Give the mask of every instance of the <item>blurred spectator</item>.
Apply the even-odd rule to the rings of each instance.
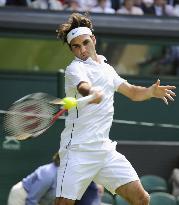
[[[0,0],[0,6],[4,6],[6,4],[6,0]]]
[[[152,10],[152,7],[154,3],[154,0],[142,0],[142,2],[140,6],[140,9],[141,7],[145,15],[146,13],[149,14],[151,12],[152,14],[152,11],[149,10]]]
[[[76,12],[78,11],[79,12],[83,11],[82,10],[82,8],[81,8],[78,0],[68,0],[66,4],[66,6],[65,10]]]
[[[172,5],[170,6],[174,6],[178,4],[179,4],[179,0],[167,0],[167,4]]]
[[[153,5],[153,0],[134,0],[134,5],[137,7],[141,8],[143,11],[143,12],[149,8]]]
[[[164,55],[157,63],[156,69],[152,72],[155,74],[166,74],[175,75],[179,75],[179,46],[170,46],[166,48],[165,51]]]
[[[118,10],[123,2],[123,0],[111,0],[111,8],[113,8],[116,12]]]
[[[66,2],[66,0],[57,0],[59,1],[64,5]]]
[[[67,2],[67,0],[56,0],[60,2],[63,7],[65,7],[65,6]]]
[[[142,0],[134,0],[134,6],[141,8],[141,6],[143,2]]]
[[[84,11],[89,11],[93,8],[98,4],[98,1],[96,0],[77,0],[81,9]],[[107,0],[107,7],[111,7],[111,0]]]
[[[27,3],[27,1],[25,0],[6,0],[6,5],[9,6],[28,6]]]
[[[170,180],[170,181],[172,185],[172,195],[175,195],[173,196],[178,197],[179,195],[179,168],[174,168],[171,175]]]
[[[148,67],[150,68],[149,74],[159,75],[179,75],[179,45],[173,45],[171,46],[163,46],[160,53],[158,52],[159,53],[158,56],[153,55],[148,57],[144,62],[140,63],[141,68]]]
[[[77,0],[81,9],[83,10],[81,11],[87,11],[91,10],[91,8],[95,7],[97,4],[97,0]]]
[[[63,3],[62,5],[61,1],[57,0],[34,0],[36,1],[32,1],[29,5],[29,7],[36,9],[43,9],[58,10],[63,10]]]
[[[174,7],[166,3],[168,2],[165,0],[154,0],[154,4],[151,6],[147,8],[143,9],[145,15],[146,14],[150,14],[158,16],[175,16]]]
[[[108,0],[99,0],[96,2],[98,2],[96,6],[91,9],[90,8],[90,12],[101,13],[109,13],[114,14],[115,12],[116,11],[112,8],[108,6],[107,1]]]
[[[143,15],[143,13],[142,9],[136,6],[135,7],[134,0],[124,0],[124,4],[123,5],[117,12],[118,14],[122,14],[135,15]]]
[[[174,6],[174,10],[175,16],[179,17],[179,3]]]

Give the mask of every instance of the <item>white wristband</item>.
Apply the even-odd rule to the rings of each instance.
[[[96,92],[100,92],[98,91],[102,92],[102,89],[99,87],[92,87],[90,90],[90,94],[92,94]]]
[[[77,99],[77,106],[80,107],[86,106],[87,104],[96,98],[95,92],[94,94],[89,95],[85,97],[80,97],[82,98]]]

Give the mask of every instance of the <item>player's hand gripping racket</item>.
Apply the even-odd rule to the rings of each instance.
[[[88,102],[94,99],[94,95],[89,96],[81,98],[77,100],[75,98],[67,97],[62,99],[58,99],[49,95],[45,93],[35,93],[26,96],[20,99],[13,103],[9,110],[5,112],[4,121],[4,126],[5,132],[9,135],[14,137],[18,140],[23,140],[36,137],[40,135],[53,125],[56,120],[68,110],[72,108],[78,106],[76,105],[82,106],[86,105]]]

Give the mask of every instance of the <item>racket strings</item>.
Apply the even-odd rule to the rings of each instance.
[[[43,98],[41,99],[26,99],[23,101],[18,102],[18,101],[9,109],[5,115],[4,122],[5,131],[8,135],[13,136],[15,136],[17,139],[22,140],[28,138],[28,137],[36,134],[37,135],[42,134],[43,130],[48,128],[52,117],[57,111],[58,110],[56,106],[50,104],[48,100]]]

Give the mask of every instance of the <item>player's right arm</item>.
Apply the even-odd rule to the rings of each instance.
[[[97,104],[101,102],[103,95],[102,91],[98,89],[93,87],[87,82],[82,81],[77,85],[77,89],[80,94],[84,97],[93,94],[91,95],[95,95],[94,96],[93,100],[89,101],[89,103],[92,103]]]
[[[68,83],[67,87],[72,87],[76,89],[83,97],[91,95],[95,96],[87,102],[90,103],[96,103],[94,104],[100,103],[102,99],[102,95],[103,95],[101,91],[97,88],[93,87],[89,78],[88,77],[87,73],[86,73],[84,68],[82,64],[78,62],[75,62],[68,66],[65,73],[65,78],[66,78]]]

